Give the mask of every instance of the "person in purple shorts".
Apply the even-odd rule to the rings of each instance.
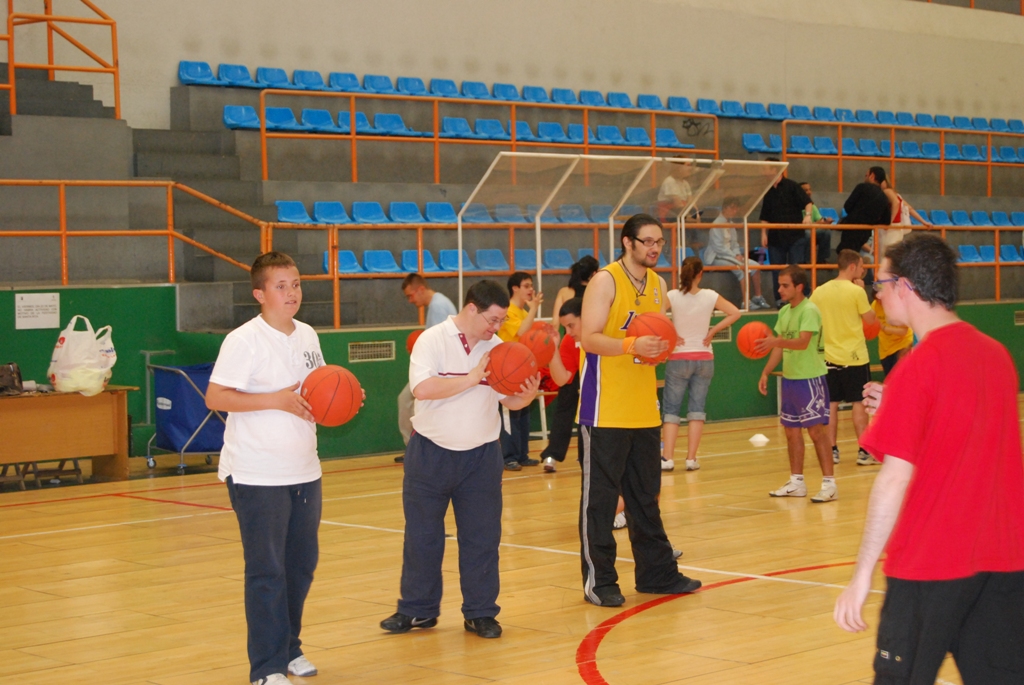
[[[805,448],[801,429],[806,428],[813,443],[823,474],[822,488],[810,501],[817,503],[837,500],[830,440],[827,429],[830,415],[830,400],[826,379],[827,373],[821,336],[822,320],[820,310],[805,296],[809,285],[807,274],[801,267],[791,265],[781,271],[779,277],[779,296],[786,304],[780,309],[775,329],[776,336],[770,336],[755,342],[754,349],[760,352],[770,351],[770,356],[760,378],[758,388],[766,396],[768,377],[781,360],[783,364],[780,417],[786,435],[791,472],[790,480],[780,488],[769,493],[772,497],[805,497],[807,493],[803,470]]]

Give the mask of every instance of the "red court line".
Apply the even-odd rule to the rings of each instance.
[[[600,624],[589,632],[580,643],[576,655],[576,661],[579,674],[587,685],[610,685],[601,674],[596,661],[596,653],[605,636],[615,627],[630,618],[650,609],[674,600],[692,595],[677,594],[659,597],[621,612]],[[774,577],[802,572],[853,565],[854,561],[781,570],[758,575]],[[757,580],[759,578],[741,577],[718,582],[702,587],[697,594],[735,584]]]
[[[225,511],[233,511],[232,507],[226,507],[220,506],[172,500],[152,498],[126,493],[115,493],[110,496],[120,497],[151,502],[172,504]]]

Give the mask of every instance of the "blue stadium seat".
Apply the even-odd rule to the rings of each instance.
[[[300,132],[311,131],[312,128],[304,124],[300,124],[295,118],[294,113],[289,107],[266,107],[265,112],[267,130],[278,131],[287,131]]]
[[[363,80],[363,87],[367,92],[385,94],[396,94],[397,92],[389,76],[383,75],[365,74]]]
[[[494,99],[488,90],[487,86],[483,82],[473,81],[463,81],[462,86],[462,95],[467,98],[486,100],[490,100]]]
[[[201,61],[183,61],[179,61],[179,69],[178,74],[180,82],[185,85],[205,85],[218,86],[231,85],[215,77],[209,64]]]
[[[394,256],[390,250],[365,250],[363,254],[363,262],[364,270],[369,273],[400,273],[401,269],[395,260]]]
[[[460,98],[462,97],[454,80],[434,78],[430,82],[430,93],[435,96],[449,98]]]
[[[309,127],[316,132],[325,133],[348,134],[350,130],[336,125],[329,111],[320,109],[302,109],[301,123]]]
[[[990,155],[986,159],[990,159],[994,162],[1003,162],[998,148],[994,146],[989,147],[987,146],[980,146],[980,152],[984,158],[986,155]]]
[[[570,105],[579,105],[579,100],[574,90],[562,88],[553,88],[551,93],[552,101],[557,104]]]
[[[943,210],[933,209],[930,213],[930,222],[936,226],[944,226],[948,227],[953,225],[947,213]]]
[[[511,136],[500,121],[495,119],[477,119],[475,123],[475,132],[482,135],[491,140],[502,140],[504,141],[511,140]]]
[[[499,223],[520,224],[528,224],[527,220],[523,214],[518,204],[496,204],[494,208],[494,215],[495,221]]]
[[[667,256],[667,252],[663,250],[659,255],[659,258],[656,264],[655,268],[660,269],[671,268],[671,264],[668,260]]]
[[[973,226],[969,214],[964,210],[952,210],[950,213],[951,220],[954,226]]]
[[[764,154],[768,152],[768,148],[761,134],[757,133],[742,133],[742,142],[743,146],[748,152]]]
[[[352,72],[331,72],[328,78],[328,88],[332,90],[343,92],[365,92],[359,82],[358,78]]]
[[[543,258],[544,268],[549,270],[570,269],[574,261],[570,252],[568,249],[545,249],[543,253]]]
[[[389,206],[389,213],[391,221],[398,223],[411,223],[420,224],[425,223],[425,219],[421,213],[418,206],[415,202],[401,201],[391,202]]]
[[[462,219],[464,223],[494,223],[493,219],[484,205],[480,203],[472,203],[466,207],[462,214]]]
[[[1017,119],[1010,119],[1007,123],[1009,128],[1011,132],[1016,133],[1024,133],[1024,121]]]
[[[230,129],[260,129],[260,121],[254,107],[248,106],[225,105],[223,115],[223,122],[226,127]]]
[[[855,113],[857,123],[871,124],[875,124],[879,123],[878,120],[873,111],[864,109],[858,109]]]
[[[918,126],[918,123],[910,112],[901,111],[896,113],[896,121],[898,125],[905,126]]]
[[[439,251],[439,265],[442,271],[458,271],[459,267],[459,251],[456,249],[443,249]],[[462,250],[462,270],[465,272],[479,270],[472,262],[466,250]]]
[[[619,211],[618,216],[623,216],[628,217],[643,212],[644,208],[639,205],[633,204],[623,204]]]
[[[592,257],[594,256],[594,250],[591,248],[579,248],[577,252],[577,260],[582,259],[587,256]],[[607,266],[607,261],[602,252],[598,251],[598,261],[601,268]]]
[[[460,117],[443,117],[441,131],[439,135],[442,138],[488,139],[486,135],[476,133],[471,129],[467,120]]]
[[[934,142],[925,142],[921,144],[921,154],[922,158],[936,160],[941,158],[941,149],[938,143]]]
[[[522,101],[522,98],[516,86],[511,84],[494,82],[492,91],[493,99],[507,101]]]
[[[792,118],[792,115],[787,105],[780,103],[769,103],[768,108],[769,118],[780,121]]]
[[[746,118],[746,113],[739,101],[723,100],[721,103],[722,116],[733,118]]]
[[[841,141],[841,151],[844,156],[861,156],[862,154],[853,138],[848,138],[844,137]]]
[[[659,111],[664,110],[665,108],[660,97],[655,94],[639,94],[637,97],[637,107],[643,109]]]
[[[814,151],[816,154],[829,155],[838,155],[838,151],[834,142],[831,138],[823,136],[814,136]]]
[[[324,91],[326,87],[321,73],[317,71],[307,70],[295,70],[293,73],[293,80],[296,87],[300,87],[306,90],[319,91]]]
[[[856,118],[853,111],[849,109],[837,108],[835,112],[836,121],[844,123],[856,123]]]
[[[564,130],[561,124],[556,122],[539,122],[537,126],[537,137],[545,141],[560,143],[569,143],[570,141],[566,135]]]
[[[522,87],[522,99],[527,102],[544,103],[550,103],[551,100],[545,88],[534,86],[527,86]]]
[[[355,223],[366,224],[388,224],[393,222],[386,216],[382,207],[379,202],[361,201],[351,203],[352,218]]]
[[[697,101],[697,111],[701,113],[721,116],[722,112],[716,100],[704,98],[699,98]]]
[[[918,113],[916,116],[916,121],[918,126],[923,127],[928,127],[932,128],[936,127],[935,121],[931,114],[923,113]]]
[[[939,128],[950,129],[954,128],[953,122],[951,117],[947,115],[934,115],[934,121],[935,127]]]
[[[543,142],[534,135],[528,122],[519,120],[521,121],[516,121],[515,132],[516,141],[533,142]],[[511,129],[511,122],[509,122],[510,131]]]
[[[584,138],[583,128],[582,124],[569,124],[567,127],[567,136],[570,142],[576,144],[583,144]],[[597,142],[594,134],[592,128],[588,127],[588,143],[592,144]]]
[[[382,133],[380,130],[370,125],[367,115],[363,112],[356,112],[356,134],[376,135]],[[347,134],[350,130],[350,111],[340,111],[338,114],[338,126],[343,129]]]
[[[992,212],[991,217],[993,226],[1006,227],[1014,226],[1013,225],[1008,215],[1005,211],[999,211],[997,210]]]
[[[820,121],[833,122],[837,121],[834,110],[826,107],[816,106],[813,110],[814,119]]]
[[[886,139],[884,140],[880,140],[878,144],[880,154],[884,157],[891,157],[893,152],[890,140]],[[895,157],[900,157],[901,153],[897,144],[895,152]]]
[[[509,265],[500,249],[478,249],[475,254],[476,264],[480,270],[487,271],[500,271],[504,272],[510,270]]]
[[[959,147],[955,144],[946,143],[944,147],[944,158],[947,160],[955,160],[959,161],[963,159],[961,155]]]
[[[984,118],[980,117],[975,117],[970,120],[971,125],[974,130],[979,131],[992,131],[993,129],[989,124],[988,120]]]
[[[455,224],[457,221],[457,215],[451,203],[447,202],[427,202],[424,207],[426,221],[433,223],[446,223]]]
[[[904,141],[901,146],[902,150],[902,156],[908,158],[922,158],[923,156],[920,146],[916,141]]]
[[[690,113],[695,111],[689,99],[690,98],[679,96],[670,96],[667,100],[667,110],[677,112]]]
[[[402,271],[410,273],[416,272],[423,273],[436,273],[441,271],[440,267],[436,263],[432,254],[429,250],[422,250],[423,269],[420,272],[417,254],[416,250],[402,250]]]
[[[985,157],[977,145],[969,144],[964,144],[962,147],[962,153],[963,159],[970,161],[987,161]]]
[[[1006,120],[1001,118],[993,118],[990,122],[990,127],[992,131],[997,132],[1009,132],[1010,130]]]
[[[771,118],[764,104],[760,102],[745,102],[745,114],[747,118],[766,120],[772,119]]]
[[[374,127],[384,135],[412,137],[418,137],[433,136],[429,133],[416,131],[406,126],[400,114],[394,113],[378,113],[374,115]]]
[[[365,273],[353,251],[349,250],[338,250],[338,273],[343,274]],[[324,273],[329,273],[329,262],[328,251],[324,251],[323,256],[323,267]]]
[[[582,206],[577,204],[564,204],[559,206],[558,214],[562,223],[585,224],[590,224],[590,219],[586,214]]]
[[[628,94],[621,92],[613,92],[609,91],[607,95],[607,102],[609,107],[628,109],[633,109],[634,105],[631,100]]]
[[[965,116],[954,116],[952,119],[952,124],[953,128],[964,130],[974,130],[971,119]]]
[[[783,145],[782,140],[782,136],[779,134],[769,134],[768,153],[773,154],[781,154]]]
[[[536,270],[537,264],[536,251],[533,249],[514,249],[514,258],[515,262],[514,266],[515,270],[528,271]]]
[[[1000,261],[1005,262],[1018,262],[1022,261],[1019,254],[1013,245],[1004,244],[1000,246]]]
[[[1011,212],[1011,222],[1014,227],[1024,227],[1024,212],[1016,211]]]
[[[544,212],[541,217],[542,223],[548,224],[561,223],[554,212],[553,208],[549,206]],[[538,212],[541,206],[537,204],[527,204],[527,219],[530,223],[534,223]]]
[[[992,263],[996,261],[995,245],[979,245],[979,253],[983,262]]]
[[[233,64],[227,64],[221,63],[218,68],[218,77],[224,85],[253,88],[260,88],[262,87],[253,80],[249,70],[245,65]]]
[[[673,129],[657,128],[656,130],[655,143],[658,148],[694,148],[695,146],[691,144],[681,142]]]
[[[286,73],[283,69],[276,68],[258,67],[256,81],[259,86],[263,88],[269,88],[299,90],[303,90],[303,88],[295,85],[290,82]]]
[[[788,151],[789,153],[800,154],[815,154],[815,151],[808,136],[802,136],[796,135],[791,137],[791,142]]]
[[[823,208],[819,208],[822,217],[831,219],[833,223],[838,223],[839,219],[839,216],[835,209],[827,207]]]
[[[958,245],[959,257],[958,262],[971,262],[978,263],[983,261],[981,256],[976,246],[970,245]]]
[[[611,215],[611,212],[613,208],[611,205],[596,204],[591,206],[590,211],[591,220],[595,223],[602,224],[607,224]]]
[[[1020,163],[1020,159],[1015,148],[1011,146],[1002,146],[999,151],[1001,160],[1008,163]]]
[[[890,111],[878,110],[876,119],[878,124],[885,125],[898,125],[898,122],[894,113]]]
[[[314,207],[313,218],[315,223],[324,224],[350,224],[351,220],[341,202],[333,201],[320,201],[314,203]]]
[[[581,90],[579,93],[579,100],[582,105],[590,107],[604,107],[608,106],[604,96],[601,92],[592,90]]]
[[[926,221],[930,223],[933,223],[926,210],[916,210],[919,215]],[[922,225],[919,221],[911,215],[911,225]]]
[[[398,93],[411,96],[428,96],[429,94],[422,79],[415,77],[397,77],[396,88]]]
[[[792,118],[799,120],[814,120],[814,117],[809,107],[802,105],[794,105],[791,109]]]
[[[279,200],[274,202],[277,208],[277,222],[310,224],[314,223],[313,219],[309,216],[303,203],[298,201],[287,201]]]
[[[625,132],[626,134],[625,139],[629,145],[645,147],[652,147],[652,142],[650,136],[645,128],[635,127],[626,127]]]
[[[598,143],[606,145],[626,145],[626,142],[617,126],[598,125],[597,130],[597,139]]]
[[[989,217],[988,212],[980,210],[971,211],[971,221],[974,226],[992,226],[994,225]]]

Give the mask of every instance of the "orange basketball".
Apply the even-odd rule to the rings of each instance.
[[[487,379],[490,386],[498,392],[504,395],[512,395],[519,391],[521,385],[528,379],[538,373],[538,365],[535,357],[528,347],[520,343],[512,342],[505,342],[492,349],[487,369],[490,373]]]
[[[535,321],[532,325],[530,330],[542,330],[550,334],[556,333],[556,328],[551,322],[545,321]]]
[[[866,340],[874,340],[878,335],[880,331],[880,322],[876,320],[874,324],[863,323],[863,327],[864,335]]]
[[[308,375],[302,385],[300,394],[311,406],[316,423],[330,427],[342,425],[352,419],[360,409],[363,400],[361,387],[355,376],[345,368],[334,365],[326,365],[317,368]]]
[[[520,337],[519,342],[527,347],[534,354],[539,368],[547,367],[551,361],[556,351],[556,344],[553,332],[543,328],[535,328],[530,329],[527,333]]]
[[[645,312],[635,317],[630,323],[627,329],[627,336],[640,337],[654,335],[669,343],[666,350],[654,358],[640,357],[646,363],[660,363],[669,357],[676,346],[677,334],[674,324],[668,317],[659,312]]]
[[[424,332],[424,329],[419,329],[411,331],[408,336],[406,342],[406,348],[409,353],[411,353],[416,341],[420,335]]]
[[[757,359],[765,357],[769,352],[757,352],[754,348],[754,343],[760,339],[770,337],[772,332],[768,325],[760,321],[751,321],[741,327],[736,339],[737,348],[742,355],[750,359]]]

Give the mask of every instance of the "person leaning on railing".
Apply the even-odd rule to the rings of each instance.
[[[759,221],[763,223],[794,224],[811,223],[811,200],[796,182],[783,176],[779,177],[763,198]],[[775,265],[798,264],[802,263],[804,249],[801,243],[804,237],[803,231],[792,229],[761,229],[761,246],[768,249],[770,264]],[[772,270],[773,293],[778,291],[778,270]],[[780,161],[776,157],[768,157],[766,161]]]

